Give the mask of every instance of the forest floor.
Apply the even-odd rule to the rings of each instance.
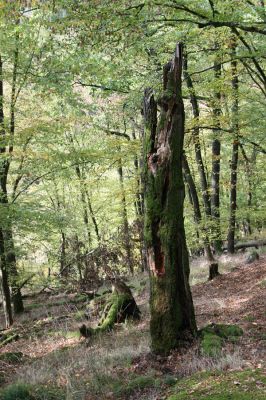
[[[213,358],[202,355],[199,339],[180,351],[174,351],[167,357],[152,356],[149,350],[148,278],[144,275],[136,277],[131,283],[135,287],[134,294],[142,313],[141,321],[137,323],[129,322],[115,326],[114,331],[89,340],[80,339],[78,328],[84,321],[84,309],[87,301],[84,296],[64,293],[52,294],[43,293],[26,300],[26,312],[19,317],[12,329],[19,334],[19,339],[0,348],[0,383],[5,387],[9,384],[19,383],[24,389],[18,386],[7,394],[0,399],[36,399],[51,400],[55,399],[92,400],[100,399],[157,400],[191,400],[196,399],[235,400],[266,399],[266,295],[266,255],[261,255],[259,260],[249,264],[245,264],[246,254],[233,257],[223,256],[220,260],[220,270],[222,274],[213,281],[207,282],[207,267],[201,259],[193,261],[191,268],[191,281],[198,329],[212,323],[235,324],[243,328],[244,334],[235,342],[228,342],[224,344],[222,352]],[[29,390],[32,397],[16,397],[16,393],[22,390]],[[95,323],[95,317],[89,324]]]

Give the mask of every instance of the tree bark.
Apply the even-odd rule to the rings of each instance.
[[[2,230],[0,227],[0,274],[2,290],[3,303],[3,307],[5,318],[5,322],[6,328],[10,327],[13,323],[13,319],[11,301],[11,297],[9,285],[8,280],[8,275],[6,267],[6,261],[4,243],[4,239]]]
[[[92,204],[90,196],[86,186],[86,183],[85,185],[85,192],[87,200],[89,210],[91,219],[92,220],[95,232],[97,239],[99,245],[101,240],[101,238],[100,237],[98,224],[96,219],[94,211],[92,207]]]
[[[232,152],[232,156],[230,168],[231,169],[230,178],[230,190],[229,223],[227,239],[228,247],[228,252],[233,255],[234,251],[235,231],[236,220],[237,198],[237,170],[238,166],[239,144],[239,129],[238,114],[239,110],[238,93],[238,88],[239,84],[238,80],[237,61],[233,60],[231,63],[232,79],[231,83],[232,87],[232,95],[233,99],[232,104],[232,130],[234,134],[233,139]],[[236,56],[236,43],[234,38],[232,41],[232,57],[235,58]]]
[[[139,159],[136,153],[134,159],[134,163],[136,178],[136,182],[137,190],[135,204],[136,212],[138,227],[140,243],[141,268],[142,272],[147,271],[148,267],[147,266],[147,261],[145,244],[144,239],[144,196],[143,189],[144,191],[143,184],[143,170],[142,165],[143,155],[142,153]],[[134,124],[135,124],[134,120],[132,119],[133,126],[132,131],[132,136],[133,140],[136,140],[135,128]],[[143,130],[142,133],[142,138],[143,136]]]
[[[182,171],[182,161],[184,130],[184,108],[181,91],[182,55],[182,45],[178,43],[173,60],[164,67],[164,89],[162,97],[158,101],[158,105],[162,108],[158,126],[157,125],[157,104],[150,89],[145,89],[144,106],[145,129],[144,144],[145,193],[145,238],[150,276],[151,291],[150,296],[151,321],[150,326],[152,352],[166,354],[180,344],[180,340],[187,339],[196,334],[196,326],[193,303],[189,285],[189,264],[184,227],[183,205],[184,201],[184,185]]]
[[[76,174],[78,178],[80,185],[81,200],[83,209],[83,219],[85,227],[87,232],[88,240],[89,245],[91,246],[92,243],[90,229],[89,223],[87,206],[86,199],[85,187],[83,179],[79,165],[76,165],[75,170],[76,170]]]
[[[195,221],[198,226],[200,225],[202,221],[202,217],[200,207],[198,196],[195,183],[191,173],[190,169],[185,153],[183,153],[182,164],[184,175],[189,188],[193,207]],[[205,226],[201,226],[201,231],[203,231],[203,238],[204,248],[205,254],[209,262],[211,262],[210,269],[212,264],[215,261],[212,252],[208,235],[207,230]]]
[[[209,188],[206,171],[204,166],[203,161],[200,142],[200,138],[199,134],[200,132],[198,124],[197,124],[193,130],[193,137],[195,152],[195,156],[198,169],[200,177],[201,189],[204,207],[206,218],[212,220],[211,199],[209,193]],[[187,59],[187,55],[185,53],[184,60],[184,76],[190,95],[190,100],[192,107],[193,115],[197,123],[198,121],[199,117],[199,107],[198,100],[196,96],[193,83],[187,69],[188,65]],[[208,244],[204,247],[206,258],[210,263],[209,268],[209,272],[211,269],[213,264],[215,260],[208,240]],[[208,229],[206,226],[205,231],[205,236]],[[210,271],[210,276],[214,276]],[[217,269],[217,276],[218,274],[218,267]]]
[[[221,133],[220,129],[221,127],[220,122],[220,118],[222,113],[221,106],[221,94],[220,90],[215,90],[214,97],[213,112],[213,116],[215,129],[213,133],[214,137],[212,144],[212,167],[211,190],[211,206],[212,216],[214,224],[214,229],[215,235],[213,243],[216,253],[221,253],[221,249],[222,243],[221,239],[220,216],[220,157],[221,145],[219,136]],[[216,82],[221,78],[221,66],[220,59],[216,57],[214,64],[214,71]]]
[[[130,238],[129,227],[127,211],[124,184],[123,171],[121,158],[119,158],[118,163],[118,169],[117,169],[119,177],[121,191],[122,213],[123,225],[123,229],[124,243],[127,256],[128,266],[131,273],[132,274],[134,273],[133,260],[131,247]]]
[[[4,256],[5,258],[4,268],[5,270],[4,275],[6,275],[7,279],[11,281],[12,291],[12,297],[14,308],[14,313],[17,314],[23,312],[24,310],[23,302],[21,292],[17,282],[18,274],[16,263],[16,259],[11,221],[7,221],[7,226],[2,227],[2,232],[4,244],[3,245],[5,252]],[[10,130],[9,149],[9,153],[13,153],[13,143],[15,131],[15,96],[18,61],[18,51],[16,47],[14,58],[13,76],[11,94],[10,119]],[[10,158],[5,156],[4,160],[0,160],[0,202],[6,206],[8,206],[9,200],[8,202],[7,182],[10,163]],[[3,87],[3,67],[0,55],[0,131],[1,139],[5,140],[6,134],[4,126]],[[6,148],[5,143],[0,145],[0,155],[6,154]]]
[[[266,239],[262,239],[260,240],[252,240],[247,242],[239,243],[235,243],[234,248],[236,250],[248,248],[253,247],[257,248],[261,246],[266,246]],[[228,249],[228,247],[227,246],[223,246],[222,250],[224,251]]]
[[[252,159],[249,159],[242,144],[240,144],[240,148],[245,162],[245,170],[247,178],[248,183],[247,200],[247,204],[248,210],[247,215],[244,221],[243,222],[245,235],[247,236],[252,234],[251,223],[250,215],[250,211],[252,204],[252,169],[251,164],[255,165],[256,159],[256,150],[255,152],[253,148],[253,154],[251,158]]]
[[[211,218],[211,204],[209,192],[209,187],[207,179],[206,172],[204,167],[201,149],[200,138],[199,136],[200,132],[198,124],[199,114],[200,116],[198,101],[195,92],[193,83],[191,78],[188,72],[187,66],[188,62],[187,61],[187,56],[185,52],[184,59],[184,78],[186,82],[189,91],[190,97],[190,101],[192,106],[192,110],[196,125],[193,130],[193,139],[195,151],[195,156],[200,178],[203,201],[206,216]]]
[[[66,236],[63,230],[61,230],[61,244],[60,263],[60,276],[64,278],[67,278],[69,273],[69,269],[67,265],[66,254]]]
[[[12,290],[12,299],[14,310],[14,314],[19,314],[23,312],[24,308],[21,290],[18,280],[19,276],[17,269],[16,256],[14,243],[12,229],[11,228],[4,230],[4,236],[6,256],[6,265],[10,279],[10,282]]]

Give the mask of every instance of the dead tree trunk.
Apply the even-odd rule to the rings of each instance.
[[[145,195],[145,238],[150,275],[151,291],[150,298],[151,320],[150,324],[152,352],[166,354],[172,349],[178,346],[180,339],[188,338],[196,334],[196,326],[193,303],[189,285],[189,264],[184,227],[183,205],[184,201],[184,185],[182,171],[182,161],[184,130],[184,108],[181,91],[182,53],[182,45],[178,44],[172,61],[164,66],[164,81],[162,97],[156,102],[150,89],[145,90],[144,105],[145,130],[144,141]],[[159,122],[157,127],[157,103],[161,109]]]

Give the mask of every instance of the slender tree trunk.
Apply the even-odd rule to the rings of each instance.
[[[84,223],[87,233],[89,245],[91,245],[92,244],[90,228],[89,223],[88,213],[87,206],[85,189],[83,180],[81,175],[81,171],[79,165],[77,165],[75,169],[80,185],[81,201],[83,209],[83,219]]]
[[[6,255],[6,265],[10,279],[11,286],[12,290],[12,299],[14,310],[14,314],[19,314],[23,312],[24,308],[22,296],[20,287],[18,281],[19,273],[18,275],[17,267],[15,249],[12,231],[12,229],[10,228],[4,231],[4,236]]]
[[[2,228],[6,260],[5,261],[5,273],[10,281],[12,289],[12,297],[14,308],[14,313],[17,314],[23,312],[24,310],[23,302],[21,292],[17,282],[18,274],[16,263],[16,256],[11,223],[9,220],[4,228]],[[13,143],[15,131],[15,97],[17,73],[18,61],[18,50],[16,49],[14,57],[13,78],[12,82],[10,114],[10,128],[9,151],[10,155],[13,151]],[[7,181],[10,164],[10,158],[5,158],[4,160],[0,160],[0,202],[8,206]],[[0,120],[1,138],[5,139],[6,135],[4,125],[3,93],[3,69],[1,57],[0,58]],[[0,145],[0,155],[6,154],[6,149],[5,145]]]
[[[123,171],[121,158],[119,158],[118,165],[118,172],[120,184],[121,192],[122,211],[123,227],[123,231],[125,247],[129,269],[132,274],[134,273],[133,260],[131,246],[129,228],[128,217],[127,212],[126,201],[124,185]]]
[[[185,153],[183,153],[182,164],[183,169],[186,181],[189,187],[190,192],[191,196],[194,213],[195,221],[198,226],[202,223],[202,218],[201,214],[199,201],[195,183],[190,170]],[[207,260],[210,262],[209,267],[209,281],[219,275],[218,269],[218,265],[213,256],[207,231],[206,227],[202,225],[203,237],[204,249]]]
[[[248,209],[247,216],[244,222],[244,227],[245,235],[251,235],[252,233],[250,215],[250,211],[252,204],[252,169],[250,163],[255,164],[256,156],[256,152],[253,152],[253,156],[249,159],[242,144],[240,144],[241,151],[245,162],[245,170],[248,182],[247,201],[247,205]]]
[[[144,239],[144,203],[143,182],[143,178],[141,170],[141,160],[140,162],[136,153],[134,160],[134,164],[137,183],[137,189],[135,205],[136,210],[136,214],[138,226],[140,245],[141,268],[142,272],[146,271],[148,269],[146,251]],[[134,123],[133,119],[133,123],[132,136],[133,140],[136,140],[136,137]],[[144,159],[143,158],[143,154],[141,154],[140,160]]]
[[[201,214],[199,201],[196,186],[190,170],[186,155],[187,154],[183,153],[182,164],[182,166],[186,181],[188,185],[191,197],[193,208],[195,220],[197,224],[199,224],[201,220]]]
[[[232,118],[233,143],[232,150],[232,156],[230,168],[231,169],[230,178],[230,197],[229,220],[229,225],[227,239],[228,243],[227,247],[230,254],[234,253],[235,232],[236,220],[237,198],[237,170],[238,166],[239,146],[239,128],[238,115],[239,111],[238,92],[238,88],[239,84],[238,80],[237,61],[233,60],[231,63],[232,77]],[[232,57],[235,58],[236,54],[236,44],[235,39],[233,39],[232,48]]]
[[[11,302],[11,297],[10,290],[8,282],[8,275],[6,267],[6,261],[4,243],[4,239],[2,230],[0,227],[0,274],[2,290],[3,303],[3,307],[5,318],[5,322],[6,328],[9,328],[13,323],[12,309]]]
[[[100,237],[98,224],[96,219],[94,211],[93,211],[91,199],[88,191],[86,185],[85,186],[85,190],[88,206],[90,214],[91,220],[92,220],[95,232],[97,239],[99,245],[101,240],[101,238]]]
[[[82,257],[80,249],[80,243],[79,238],[77,234],[75,234],[74,239],[74,247],[76,255],[76,259],[77,267],[79,275],[80,282],[84,279],[82,272],[83,268],[82,263]]]
[[[193,131],[193,138],[195,150],[195,156],[198,169],[200,177],[201,189],[204,207],[205,213],[207,219],[212,220],[211,200],[209,193],[209,187],[205,169],[204,167],[201,149],[199,133],[200,133],[198,125],[196,125]],[[198,100],[196,96],[193,83],[191,78],[188,72],[187,65],[187,56],[185,53],[184,62],[184,76],[190,95],[190,99],[192,107],[193,115],[196,122],[198,121],[199,117],[199,109]],[[210,279],[211,279],[218,275],[218,265],[215,261],[212,250],[209,244],[205,248],[205,254],[207,259],[210,263],[209,268],[209,275]],[[207,232],[208,228],[206,228],[205,232]],[[215,263],[215,269],[213,266]]]
[[[220,118],[222,113],[221,106],[221,94],[220,90],[215,90],[214,96],[213,115],[215,129],[213,133],[214,137],[212,144],[212,164],[211,195],[211,208],[215,235],[213,244],[215,249],[216,253],[221,253],[222,242],[221,238],[220,215],[220,154],[221,148],[220,137],[221,131]],[[220,58],[216,58],[214,64],[214,70],[216,82],[221,78],[221,67]]]
[[[61,230],[61,245],[60,264],[60,276],[64,278],[67,278],[69,273],[69,268],[67,267],[66,260],[66,236],[63,230]]]
[[[151,287],[150,300],[151,320],[150,324],[152,352],[166,354],[172,349],[178,346],[181,339],[187,339],[196,334],[196,327],[193,304],[189,284],[189,264],[184,227],[183,205],[184,201],[184,185],[182,171],[182,161],[184,130],[184,108],[181,91],[182,55],[182,46],[178,43],[173,60],[164,66],[164,91],[162,97],[157,101],[161,108],[160,120],[157,127],[157,105],[151,90],[145,90],[144,107],[145,128],[144,149],[145,187],[145,236]]]
[[[79,180],[80,184],[81,199],[83,207],[83,218],[86,229],[88,236],[89,243],[91,246],[92,242],[90,229],[89,222],[89,213],[93,224],[98,243],[100,243],[100,239],[99,230],[95,215],[92,206],[90,197],[87,188],[86,184],[84,180],[84,175],[81,168],[79,164],[77,163],[75,170],[76,170],[76,174]],[[74,142],[72,135],[71,134],[69,138],[73,148],[73,152],[76,153]],[[88,214],[88,210],[89,208],[89,212]],[[78,157],[77,160],[78,162]]]
[[[2,227],[0,227],[0,266],[1,282],[3,301],[3,306],[5,317],[5,322],[7,329],[13,322],[10,290],[8,282],[8,272],[6,266],[6,259],[5,252],[4,239]],[[0,158],[1,156],[0,163],[0,202],[3,203],[4,198],[3,189],[6,183],[6,176],[5,172],[6,168],[6,161],[3,155],[6,151],[5,144],[5,138],[4,119],[3,96],[3,79],[2,60],[0,54]]]
[[[204,207],[205,209],[205,213],[207,217],[211,217],[211,202],[209,192],[209,187],[203,161],[200,140],[200,135],[199,137],[200,131],[198,125],[198,121],[200,113],[199,112],[199,107],[192,80],[188,72],[187,65],[188,64],[187,60],[187,56],[185,53],[184,58],[184,78],[188,88],[190,96],[190,100],[192,107],[193,114],[195,121],[195,127],[193,130],[193,139],[195,152],[195,156],[199,174],[200,178],[202,195]]]

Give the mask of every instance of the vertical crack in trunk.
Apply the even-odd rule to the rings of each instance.
[[[175,56],[172,61],[165,65],[163,73],[163,92],[160,98],[156,102],[150,89],[146,89],[143,110],[145,121],[144,150],[144,176],[145,210],[144,217],[145,223],[144,234],[148,257],[148,265],[150,270],[151,290],[150,302],[152,350],[157,353],[168,353],[172,348],[177,347],[181,338],[188,338],[196,333],[196,326],[192,298],[188,282],[189,272],[188,255],[185,238],[183,209],[184,197],[184,185],[182,173],[182,160],[184,133],[184,107],[181,94],[182,45],[177,45]],[[157,124],[157,105],[160,109],[160,116]]]

